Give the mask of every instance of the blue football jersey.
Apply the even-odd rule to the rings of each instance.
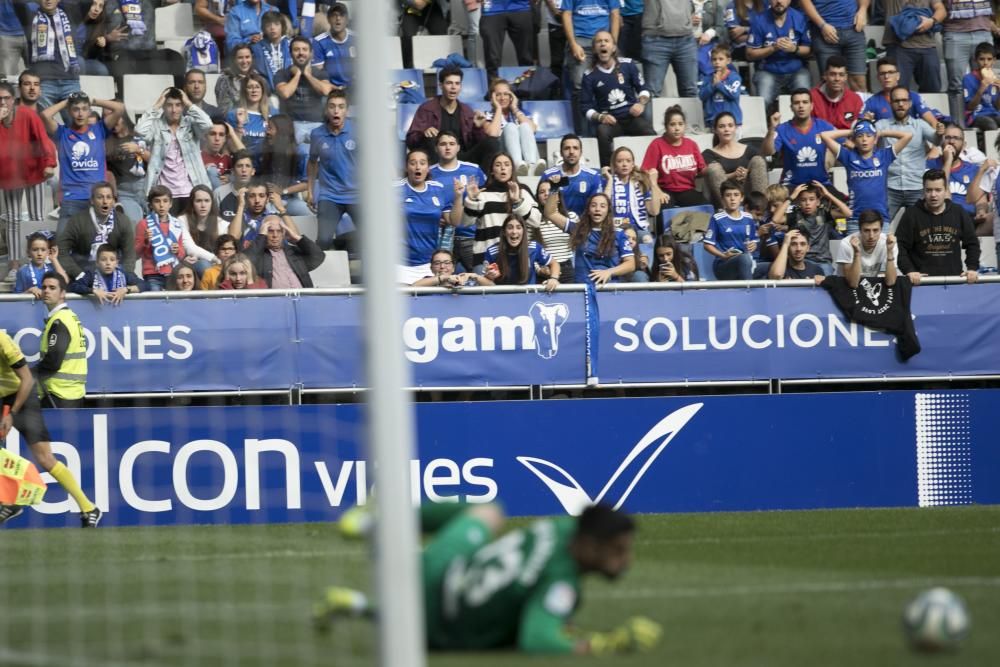
[[[75,201],[86,201],[90,199],[92,185],[105,180],[106,160],[105,141],[108,133],[103,122],[98,122],[78,131],[72,129],[65,125],[59,125],[55,135],[55,142],[57,149],[63,199]]]
[[[711,218],[703,240],[705,244],[714,246],[723,253],[735,248],[743,252],[747,252],[746,243],[758,240],[756,222],[749,213],[742,211],[735,218],[723,211],[719,211]],[[753,253],[755,257],[759,256],[759,248]]]
[[[451,170],[445,170],[439,164],[431,165],[429,178],[440,183],[453,194],[453,186],[455,179],[460,180],[464,185],[474,178],[479,186],[483,186],[486,181],[485,172],[475,163],[459,161],[458,166]],[[459,226],[455,231],[455,237],[475,238],[475,225]]]
[[[952,202],[963,207],[968,213],[975,215],[975,205],[967,201],[968,190],[978,174],[979,166],[963,160],[957,168],[953,167],[949,175],[949,187]],[[935,159],[926,161],[926,169],[943,169],[943,161],[940,157]]]
[[[580,216],[585,212],[586,206],[591,196],[603,191],[601,187],[601,178],[598,171],[581,165],[579,172],[571,177],[562,172],[560,165],[547,169],[541,179],[548,180],[554,176],[568,178],[569,184],[559,190],[562,203],[566,210]]]
[[[397,184],[398,196],[402,201],[406,231],[405,238],[405,260],[408,266],[418,266],[429,263],[438,243],[440,223],[442,216],[452,208],[453,191],[445,189],[441,183],[434,181],[426,181],[422,190],[414,189],[405,178]]]
[[[818,133],[835,129],[829,122],[818,118],[812,118],[810,127],[804,133],[795,127],[791,121],[779,124],[776,129],[775,144],[775,152],[782,152],[783,164],[782,184],[790,187],[816,180],[825,185],[831,185],[830,177],[825,167],[826,147]]]
[[[882,216],[883,221],[888,221],[888,167],[896,158],[895,152],[889,147],[876,149],[869,158],[861,157],[858,153],[850,149],[841,147],[837,160],[846,168],[849,197],[848,205],[852,211],[851,221],[857,220],[859,213],[864,210],[877,210]]]

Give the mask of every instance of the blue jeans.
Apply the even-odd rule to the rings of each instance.
[[[160,291],[166,291],[166,276],[159,274],[153,275],[142,275],[147,285],[147,291],[155,292]]]
[[[109,76],[110,73],[106,65],[102,61],[91,59],[85,59],[81,61],[81,74],[85,75],[104,76]]]
[[[126,215],[133,224],[138,223],[145,215],[146,206],[145,185],[145,179],[141,179],[129,182],[120,182],[118,185],[118,200],[122,207]]]
[[[576,41],[584,49],[585,57],[583,62],[578,61],[573,57],[568,41],[566,47],[564,63],[564,77],[567,83],[570,94],[570,98],[574,121],[574,130],[579,136],[584,136],[587,128],[586,120],[582,110],[580,100],[583,76],[593,57],[592,42],[590,38],[577,37]]]
[[[913,81],[915,80],[921,93],[938,93],[942,91],[942,84],[940,74],[940,61],[937,50],[933,47],[920,49],[904,48],[892,44],[887,50],[887,54],[896,61],[900,75],[900,85],[910,89],[914,89]]]
[[[797,88],[811,88],[812,84],[808,68],[804,65],[796,72],[785,74],[775,74],[759,68],[754,75],[754,83],[757,94],[764,99],[765,108],[769,107],[780,93],[790,94]]]
[[[955,121],[964,127],[964,102],[962,84],[963,77],[969,70],[972,57],[976,47],[979,43],[986,42],[992,44],[993,39],[990,30],[967,32],[951,32],[947,31],[943,33],[943,51],[948,79],[949,113]]]
[[[502,132],[503,149],[511,155],[515,168],[522,163],[526,163],[532,167],[539,161],[539,155],[536,140],[530,125],[526,123],[522,124],[507,123]]]
[[[80,90],[80,83],[78,78],[73,79],[46,79],[41,81],[41,90],[40,105],[44,108],[51,106],[66,98],[72,93]],[[64,119],[68,116],[64,110]]]
[[[904,209],[916,204],[923,196],[923,190],[902,190],[888,189],[888,205],[889,219],[885,223],[890,225],[900,208]]]
[[[745,252],[738,255],[727,258],[716,258],[713,263],[713,271],[717,280],[748,280],[752,279],[753,271],[753,257],[748,253]]]
[[[838,39],[838,44],[829,44],[823,38],[819,30],[813,28],[811,33],[812,43],[812,54],[816,57],[819,70],[822,74],[825,70],[826,62],[831,55],[840,55],[846,59],[848,73],[854,75],[866,75],[865,36],[863,32],[856,32],[853,28],[843,29],[837,29]]]
[[[679,97],[697,97],[698,63],[698,53],[696,41],[691,37],[665,37],[648,35],[642,37],[642,55],[644,75],[648,87],[654,97],[660,97],[668,66],[672,65],[677,79],[678,93]]]
[[[316,242],[322,249],[327,250],[333,248],[333,242],[337,235],[337,227],[344,213],[348,213],[357,228],[359,222],[356,204],[343,204],[322,200],[317,205],[317,217],[318,229]]]

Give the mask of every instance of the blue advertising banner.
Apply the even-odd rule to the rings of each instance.
[[[665,291],[653,294],[646,292],[601,292],[598,297],[600,312],[600,381],[606,384],[701,380],[844,377],[983,375],[1000,373],[1000,317],[994,285],[924,286],[913,290],[911,309],[922,351],[904,363],[897,359],[894,338],[846,321],[823,288]]]
[[[520,386],[536,384],[583,384],[585,380],[584,348],[587,326],[583,292],[564,292],[553,294],[421,294],[407,299],[408,314],[402,333],[406,358],[410,361],[415,387],[457,387]],[[307,388],[364,386],[361,298],[354,296],[318,296],[300,300],[297,307],[301,383]]]
[[[69,303],[86,329],[88,355],[88,393],[109,393],[268,389],[288,388],[295,383],[294,301],[282,298],[223,298],[209,299],[170,299],[125,301],[120,307],[100,306],[91,300],[75,299]],[[0,326],[18,343],[30,362],[37,361],[40,337],[45,325],[46,307],[39,301],[22,301],[4,303]]]
[[[680,512],[986,504],[1000,503],[1000,452],[994,438],[1000,427],[999,390],[962,392],[907,392],[424,404],[417,405],[418,457],[410,462],[415,500],[501,502],[512,515],[576,513],[586,504],[598,500],[636,512]],[[321,521],[335,519],[344,509],[369,499],[375,476],[360,452],[361,408],[357,405],[292,407],[194,408],[45,411],[55,450],[106,514],[107,525]],[[78,526],[73,501],[49,478],[46,500],[10,526]],[[14,452],[26,449],[15,430],[5,443]]]

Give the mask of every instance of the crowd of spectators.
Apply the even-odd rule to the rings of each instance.
[[[180,52],[156,44],[156,8],[179,0],[0,0],[0,65],[12,78],[0,84],[0,190],[10,279],[19,293],[37,290],[39,276],[49,269],[64,273],[71,290],[114,304],[135,291],[309,287],[327,249],[356,250],[353,231],[368,221],[358,201],[358,150],[378,150],[396,164],[405,262],[395,270],[401,284],[460,285],[644,282],[806,277],[879,273],[895,260],[916,284],[922,275],[979,275],[979,233],[992,231],[998,166],[965,137],[965,128],[988,131],[1000,128],[1000,80],[994,72],[994,4],[988,0],[720,0],[694,3],[664,0],[396,0],[403,66],[413,66],[413,37],[466,25],[465,55],[474,59],[480,41],[490,82],[484,100],[468,101],[462,94],[467,71],[449,63],[435,69],[438,92],[417,107],[400,146],[360,147],[353,125],[352,82],[360,70],[349,4],[280,1],[193,2],[196,30]],[[571,110],[572,125],[560,139],[558,156],[539,149],[538,127],[513,81],[497,76],[508,37],[521,67],[548,66]],[[653,119],[652,102],[663,95],[665,74],[673,69],[679,97],[700,100],[712,142],[698,141],[680,104]],[[175,80],[137,114],[124,106],[124,74],[167,74]],[[767,104],[767,130],[758,137],[746,136],[741,97],[752,92]],[[117,96],[98,100],[81,91],[81,75],[113,76]],[[868,45],[864,31],[874,14],[885,23],[883,44]],[[916,91],[949,94],[948,109],[933,109]],[[642,153],[615,143],[620,136],[648,138]],[[552,61],[540,63],[538,37],[544,28]],[[947,82],[941,82],[936,33],[941,32]],[[315,239],[303,234],[295,219],[315,219]],[[585,137],[597,138],[596,162],[584,157]],[[834,187],[833,169],[844,169],[846,192]],[[24,234],[25,223],[54,227],[51,231]],[[876,89],[868,94],[868,62],[874,62]],[[776,108],[781,94],[789,95],[788,109]],[[885,46],[873,59],[865,48]],[[216,104],[204,99],[211,84]],[[813,58],[821,77],[809,74]]]

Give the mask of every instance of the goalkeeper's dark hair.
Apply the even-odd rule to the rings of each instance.
[[[623,534],[635,532],[635,523],[633,519],[623,512],[618,511],[605,504],[598,504],[586,508],[580,515],[577,522],[577,536],[592,538],[599,542],[608,542]]]

